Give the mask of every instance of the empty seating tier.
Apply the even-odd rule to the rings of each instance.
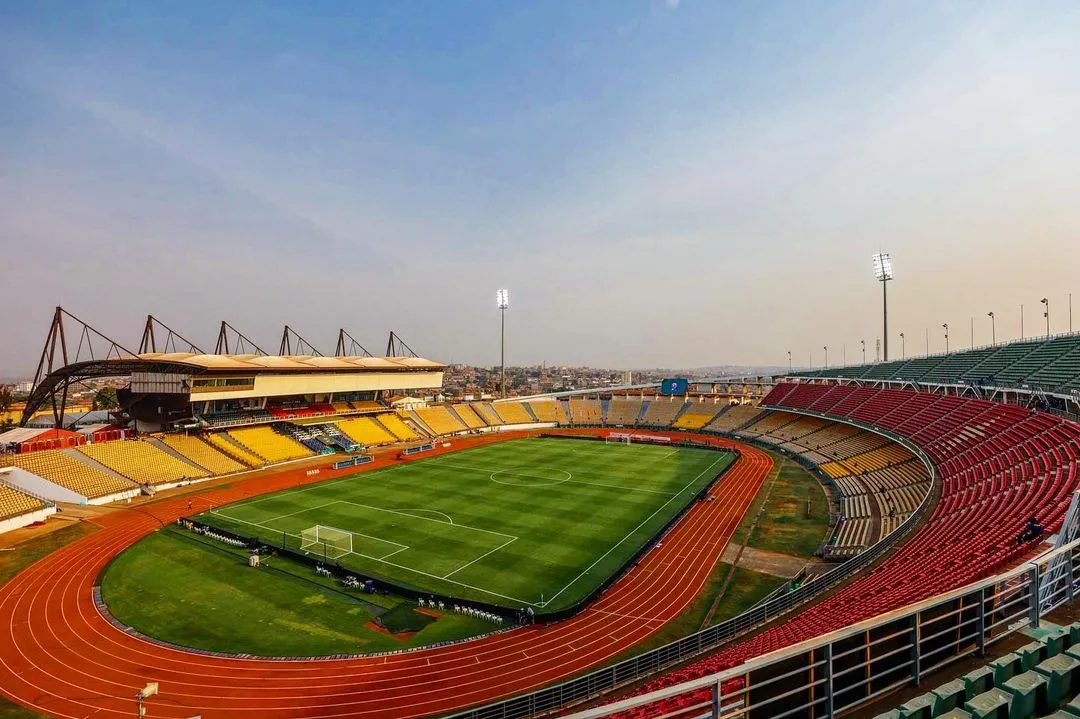
[[[503,421],[488,402],[479,402],[474,405],[474,408],[481,417],[491,426],[503,425]]]
[[[757,407],[749,405],[735,405],[712,420],[704,429],[721,432],[732,432],[758,417],[764,411]]]
[[[242,464],[199,438],[185,435],[171,434],[161,437],[162,442],[197,465],[216,475],[227,474],[242,471],[248,468]]]
[[[213,432],[204,435],[203,439],[223,453],[244,464],[250,468],[256,468],[264,465],[266,460],[226,437],[224,433]]]
[[[601,408],[599,400],[589,400],[571,399],[569,403],[572,423],[578,425],[598,425],[602,423],[601,412]]]
[[[669,427],[679,412],[683,409],[685,402],[671,399],[654,399],[649,401],[646,411],[640,422],[643,425],[653,427]]]
[[[397,442],[398,438],[375,419],[371,417],[358,417],[337,422],[338,429],[355,442],[367,446],[374,445],[391,444]]]
[[[436,435],[442,435],[465,431],[466,426],[444,406],[432,406],[414,410],[417,417]]]
[[[15,517],[44,508],[46,504],[38,499],[6,485],[0,483],[0,521]]]
[[[563,424],[568,423],[568,419],[563,410],[561,402],[557,400],[532,400],[527,403],[532,412],[540,422],[553,422]]]
[[[1026,386],[1065,394],[1080,387],[1080,333],[1052,338],[1020,341],[1001,345],[926,357],[824,370],[799,371],[799,376],[810,378],[842,377],[868,379],[901,380],[925,383],[960,384],[967,382],[983,382],[1005,387]],[[819,407],[811,407],[801,403],[811,410],[826,411]]]
[[[156,485],[173,483],[183,480],[209,477],[209,471],[179,459],[151,444],[140,440],[127,440],[84,445],[76,450],[114,471],[140,484]]]
[[[499,402],[491,405],[502,419],[505,424],[525,424],[534,423],[535,421],[522,402]]]
[[[230,436],[255,454],[270,462],[280,462],[309,457],[315,455],[312,451],[292,438],[280,434],[269,427],[255,427],[234,429],[227,431]]]
[[[636,424],[635,423],[644,403],[639,399],[614,398],[607,403],[606,424],[611,425],[623,426]]]
[[[137,489],[137,485],[130,481],[104,472],[86,463],[65,454],[65,450],[50,450],[17,455],[13,460],[13,464],[60,486],[92,499]]]
[[[453,405],[453,410],[469,429],[476,429],[486,427],[487,423],[481,418],[469,404],[462,403]]]
[[[1080,425],[1058,417],[978,399],[921,395],[910,391],[878,389],[859,408],[874,403],[879,426],[905,435],[932,459],[941,481],[941,498],[928,518],[883,562],[817,604],[744,641],[730,645],[691,666],[651,682],[637,691],[647,692],[730,668],[750,659],[985,578],[1021,560],[1042,540],[1016,541],[1029,518],[1036,515],[1049,535],[1058,530],[1078,480],[1077,462],[1080,457]],[[909,461],[858,477],[858,482],[880,483],[893,496],[889,482],[903,482],[920,476],[915,462]],[[805,409],[813,398],[796,396],[789,385],[775,387],[764,403],[784,409]],[[671,712],[692,697],[681,695],[622,716],[652,717]],[[889,530],[899,525],[902,509],[909,508],[916,498],[895,495],[896,516],[880,520]],[[844,531],[854,533],[861,528],[855,525]],[[899,485],[919,489],[918,484]]]
[[[692,430],[698,430],[703,428],[713,420],[718,414],[726,409],[729,405],[706,402],[693,402],[673,424],[676,428]]]
[[[413,441],[421,437],[410,427],[395,413],[384,413],[374,418],[378,421],[398,440],[403,441]]]

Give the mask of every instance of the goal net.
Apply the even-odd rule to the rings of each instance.
[[[324,525],[317,525],[301,531],[301,551],[322,554],[328,559],[335,559],[352,552],[352,533],[347,531]]]
[[[631,444],[631,435],[616,434],[605,436],[605,444]]]

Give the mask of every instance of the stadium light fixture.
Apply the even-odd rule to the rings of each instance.
[[[991,319],[992,331],[992,345],[996,347],[996,321],[994,311],[990,311],[987,316]]]
[[[906,359],[906,346],[905,333],[900,331],[899,335],[901,339],[902,345],[902,359]]]
[[[792,353],[791,351],[787,351],[788,358],[789,362],[789,373],[792,372]]]
[[[1040,301],[1044,306],[1044,317],[1046,321],[1046,335],[1048,339],[1050,336],[1049,303],[1048,298],[1043,297]]]
[[[945,332],[944,337],[945,335],[946,354],[950,353],[949,352],[949,327],[948,323],[944,323],[942,326]]]
[[[497,289],[497,308],[499,309],[501,317],[500,366],[500,374],[501,394],[504,399],[506,395],[505,362],[505,312],[509,307],[509,294],[506,288]]]
[[[823,347],[825,356],[824,365],[825,369],[828,369],[829,365],[828,364],[828,347],[827,345]]]
[[[878,252],[873,257],[875,274],[875,278],[882,283],[883,293],[883,360],[887,362],[889,358],[888,345],[887,295],[887,283],[894,278],[893,266],[889,252]]]
[[[865,366],[866,362],[866,346],[865,339],[860,340],[862,348],[862,362]]]

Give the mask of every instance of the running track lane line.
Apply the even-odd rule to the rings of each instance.
[[[150,717],[182,717],[201,712],[205,717],[412,717],[444,712],[518,693],[595,665],[658,630],[659,622],[645,624],[631,616],[654,616],[667,623],[691,601],[705,581],[772,465],[766,454],[745,445],[738,445],[743,455],[713,492],[723,492],[727,501],[698,503],[653,551],[582,614],[550,627],[519,629],[464,643],[385,657],[287,662],[219,658],[163,647],[117,630],[99,615],[92,601],[92,586],[101,568],[117,553],[159,525],[144,513],[119,511],[102,518],[104,529],[37,562],[0,589],[0,692],[25,705],[62,717],[130,717],[132,695],[150,679],[162,682],[162,696],[150,701]],[[216,505],[304,483],[303,470],[284,470],[195,497]],[[186,511],[187,495],[144,507],[167,522]],[[731,441],[672,432],[673,439],[692,437],[720,446],[737,446]],[[485,442],[454,442],[454,448],[489,443]],[[393,462],[377,460],[376,468]]]

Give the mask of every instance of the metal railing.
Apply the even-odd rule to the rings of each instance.
[[[918,684],[922,677],[968,655],[984,656],[987,646],[1021,629],[1038,626],[1042,616],[1061,605],[1073,602],[1080,587],[1077,576],[1080,563],[1080,539],[1006,572],[892,612],[752,660],[730,669],[646,694],[570,715],[566,719],[598,719],[666,701],[678,706],[667,715],[700,719],[737,716],[741,719],[780,719],[784,717],[831,717],[841,711],[858,707],[899,688]]]
[[[557,711],[598,697],[608,692],[649,677],[713,650],[750,630],[758,628],[839,584],[877,561],[907,535],[926,515],[932,506],[933,484],[937,482],[937,474],[931,462],[915,444],[890,432],[845,418],[837,418],[813,412],[777,407],[785,411],[822,417],[834,421],[851,424],[886,437],[903,445],[924,463],[931,477],[931,490],[916,510],[894,531],[863,552],[810,582],[756,605],[736,616],[665,645],[573,679],[520,696],[453,714],[454,719],[524,719]],[[746,439],[724,433],[704,432],[715,435],[732,436],[741,441]]]

